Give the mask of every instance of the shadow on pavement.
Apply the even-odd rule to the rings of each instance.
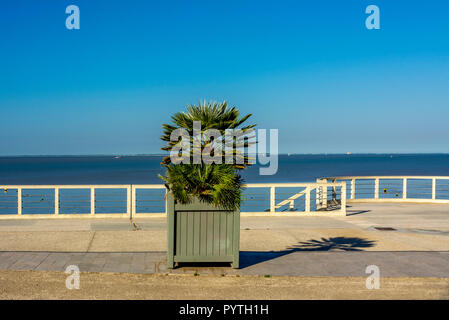
[[[332,250],[347,251],[361,251],[365,248],[373,247],[376,241],[353,237],[332,237],[330,238],[322,238],[319,240],[314,240],[314,239],[299,243],[285,250],[279,251],[260,252],[252,251],[240,251],[240,268],[244,268],[263,262],[274,259],[296,252],[305,252],[328,251]]]
[[[347,210],[347,215],[345,216],[350,216],[355,215],[367,213],[371,212],[371,210]]]

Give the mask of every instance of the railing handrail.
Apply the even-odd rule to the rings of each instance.
[[[435,179],[444,180],[448,179],[449,181],[449,176],[422,176],[404,175],[400,176],[396,175],[392,175],[390,176],[387,175],[383,176],[337,176],[325,177],[321,179],[335,180],[339,180],[366,179],[423,179],[427,180]]]
[[[164,189],[166,185],[162,184],[93,184],[71,185],[58,184],[50,185],[34,185],[0,185],[0,189],[14,189],[19,187],[23,189],[40,189],[38,188],[47,189],[61,188],[68,189],[86,189],[94,187],[95,188],[125,188],[130,187],[141,188],[145,188]],[[312,182],[308,183],[249,183],[241,185],[245,188],[255,188],[278,187],[296,187],[319,186],[324,183],[330,186],[340,186],[340,183],[327,182]]]
[[[312,187],[321,186],[325,184],[329,186],[341,186],[341,183],[327,182],[312,182],[308,183],[254,183],[244,184],[243,187],[250,188],[257,188],[276,187]]]
[[[56,185],[0,185],[0,190],[3,189],[14,189],[18,188],[27,189],[52,189],[56,188],[65,189],[80,189],[101,188],[109,188],[111,189],[115,188],[119,188],[118,189],[131,187],[131,184],[97,184],[75,185],[58,185],[54,184]]]

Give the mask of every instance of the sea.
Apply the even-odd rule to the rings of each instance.
[[[160,165],[163,155],[115,156],[101,156],[40,156],[0,157],[0,185],[49,184],[155,184],[162,183],[157,174],[164,174],[164,168]],[[246,183],[314,182],[317,178],[337,176],[392,175],[424,175],[449,176],[449,154],[366,154],[298,155],[279,155],[277,165],[278,169],[274,175],[259,175],[260,165],[256,164],[248,169],[241,172]]]
[[[17,214],[17,189],[4,187],[9,185],[70,185],[137,184],[162,184],[158,174],[164,174],[164,168],[160,163],[164,155],[138,155],[134,156],[102,155],[100,156],[38,156],[0,157],[0,186],[5,190],[0,190],[0,214]],[[279,155],[277,164],[270,164],[278,167],[274,175],[260,175],[261,165],[256,164],[241,172],[245,183],[292,183],[315,182],[317,178],[340,176],[387,176],[391,175],[424,176],[449,176],[449,154],[345,154],[309,155],[290,154]],[[55,199],[54,190],[44,189],[24,189],[22,197],[22,214],[53,214],[55,210]],[[60,189],[59,194],[59,214],[88,214],[91,209],[90,189]],[[95,213],[126,213],[126,189],[95,189]],[[159,213],[165,211],[164,190],[142,190],[136,193],[136,213]],[[267,211],[269,207],[269,189],[245,189],[242,211],[255,212]],[[431,187],[429,180],[423,184],[412,184],[408,190],[429,194]],[[286,199],[299,190],[276,189],[276,203]],[[390,197],[401,197],[402,185],[392,185],[384,195]],[[357,197],[372,196],[363,194],[364,190],[373,193],[373,180],[367,184],[358,186]],[[439,185],[438,196],[444,199],[449,198],[449,185]],[[281,210],[304,210],[305,203],[303,197],[301,201],[296,201],[294,209],[286,206]]]

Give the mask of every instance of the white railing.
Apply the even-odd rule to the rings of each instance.
[[[330,177],[318,180],[324,182],[342,182],[346,184],[349,195],[347,200],[349,203],[360,202],[415,203],[438,203],[449,204],[449,176],[343,176],[341,177]]]
[[[262,212],[241,212],[245,214],[265,214],[269,213],[274,214],[278,213],[277,209],[281,209],[287,207],[290,212],[295,212],[295,202],[304,197],[304,209],[301,213],[301,215],[314,215],[327,214],[330,210],[332,215],[346,215],[346,183],[330,182],[322,182],[312,183],[267,183],[247,184],[244,186],[248,189],[253,188],[269,188],[269,210]],[[285,199],[282,199],[277,202],[277,198],[276,189],[297,189],[292,195]],[[335,198],[333,202],[328,201],[328,188],[335,190]],[[315,194],[315,201],[313,202],[312,195]],[[286,215],[284,210],[281,215]],[[339,194],[339,199],[337,199],[337,194]]]
[[[12,190],[17,190],[17,214],[4,214],[0,215],[0,219],[5,218],[47,218],[51,217],[66,218],[84,217],[97,218],[122,217],[129,217],[131,213],[131,185],[5,185],[0,187],[0,191],[3,190],[5,194]],[[88,214],[62,214],[60,211],[60,191],[69,189],[74,190],[85,190],[89,191],[89,205],[90,209]],[[121,189],[126,190],[126,211],[119,213],[97,213],[96,196],[95,190],[109,190],[111,189]],[[22,192],[25,190],[46,190],[49,192],[42,194],[29,196],[30,197],[42,197],[40,201],[27,202],[30,203],[40,203],[44,204],[50,202],[54,202],[52,206],[42,207],[33,207],[37,211],[43,211],[41,209],[53,208],[53,212],[42,214],[36,213],[24,214],[24,204],[28,204],[23,199],[28,196]],[[0,205],[2,202],[11,203],[11,201],[2,201],[5,196],[0,196]],[[52,199],[49,201],[44,198]],[[117,200],[109,200],[113,202]]]
[[[73,218],[115,218],[158,217],[166,215],[165,186],[161,184],[152,184],[148,185],[6,185],[0,186],[0,219]],[[346,215],[346,183],[323,182],[313,183],[268,183],[248,184],[244,186],[247,190],[255,188],[259,190],[264,189],[269,192],[260,201],[258,207],[264,210],[248,211],[241,210],[243,215],[322,215],[326,214],[339,215]],[[155,199],[139,199],[138,193],[147,190],[161,190]],[[69,190],[86,191],[81,195],[73,195],[67,199],[61,197],[61,191]],[[122,193],[105,195],[107,199],[99,199],[98,190],[120,190]],[[115,213],[101,210],[107,208],[124,208],[124,210]],[[328,188],[333,190],[333,198],[328,199]],[[110,206],[100,206],[101,202],[118,204]],[[74,208],[78,211],[66,212],[61,212],[67,208]],[[71,207],[61,206],[68,202],[77,204]],[[159,203],[159,205],[145,205],[141,202]],[[140,210],[142,209],[159,207],[160,210]],[[41,198],[37,201],[25,201],[29,198]],[[243,199],[243,208],[244,205],[252,199]],[[38,194],[27,194],[34,190]],[[1,212],[4,209],[9,209],[8,213]],[[281,199],[284,194],[288,195],[286,199]],[[284,192],[287,188],[287,192],[277,193],[278,189]],[[303,203],[303,207],[298,207],[299,202]],[[87,212],[80,212],[82,207]],[[87,206],[79,205],[87,202]],[[38,213],[38,212],[48,210],[44,213]],[[29,207],[34,204],[38,207]],[[268,205],[264,204],[268,199]]]
[[[242,215],[277,215],[281,216],[334,215],[346,215],[346,204],[355,202],[418,203],[440,203],[449,204],[449,177],[435,176],[344,176],[318,179],[316,183],[266,183],[246,184],[242,206]],[[0,186],[0,219],[53,218],[116,218],[161,217],[166,215],[165,188],[163,184],[151,184],[147,185],[8,185]],[[74,192],[78,191],[83,194],[77,195],[72,199],[65,193],[70,190]],[[71,206],[75,211],[67,211],[67,203],[75,203]],[[158,194],[145,195],[147,190]],[[103,194],[109,190],[111,194]]]

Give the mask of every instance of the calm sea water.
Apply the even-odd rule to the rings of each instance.
[[[0,185],[89,184],[158,184],[162,182],[157,176],[165,171],[160,164],[162,156],[97,156],[75,157],[0,157]],[[449,176],[449,155],[282,155],[279,157],[278,172],[273,176],[259,176],[259,166],[255,165],[242,173],[247,183],[268,182],[313,182],[320,177],[362,175],[432,175]],[[53,214],[55,209],[55,195],[53,189],[23,189],[22,214]],[[61,189],[59,193],[59,205],[60,214],[86,214],[90,212],[91,201],[89,189]],[[126,189],[96,189],[95,194],[95,213],[122,213],[126,211]],[[136,194],[136,213],[155,212],[165,212],[164,190],[137,189]],[[265,211],[269,206],[269,188],[249,188],[244,191],[244,200],[242,204],[242,211]],[[18,192],[16,188],[0,190],[0,214],[17,214]],[[414,193],[431,197],[431,185],[429,181],[409,182],[410,197]],[[366,181],[357,186],[357,197],[373,197],[374,181]],[[276,188],[276,201],[281,201],[302,190],[296,188]],[[388,185],[388,192],[380,196],[387,197],[401,197],[402,185]],[[437,195],[440,199],[449,199],[449,185],[441,185]],[[295,202],[294,210],[303,211],[305,204],[303,198]],[[315,193],[312,193],[312,205],[315,201]],[[281,210],[289,210],[286,206]]]
[[[160,164],[162,156],[124,156],[117,158],[113,156],[65,156],[63,157],[0,157],[0,185],[15,184],[145,184],[162,183],[157,176],[164,171]],[[329,176],[354,175],[444,175],[449,176],[449,154],[434,154],[412,155],[401,155],[280,155],[279,159],[278,172],[271,176],[259,176],[259,168],[257,164],[242,173],[246,183],[267,182],[311,182],[320,177]]]

